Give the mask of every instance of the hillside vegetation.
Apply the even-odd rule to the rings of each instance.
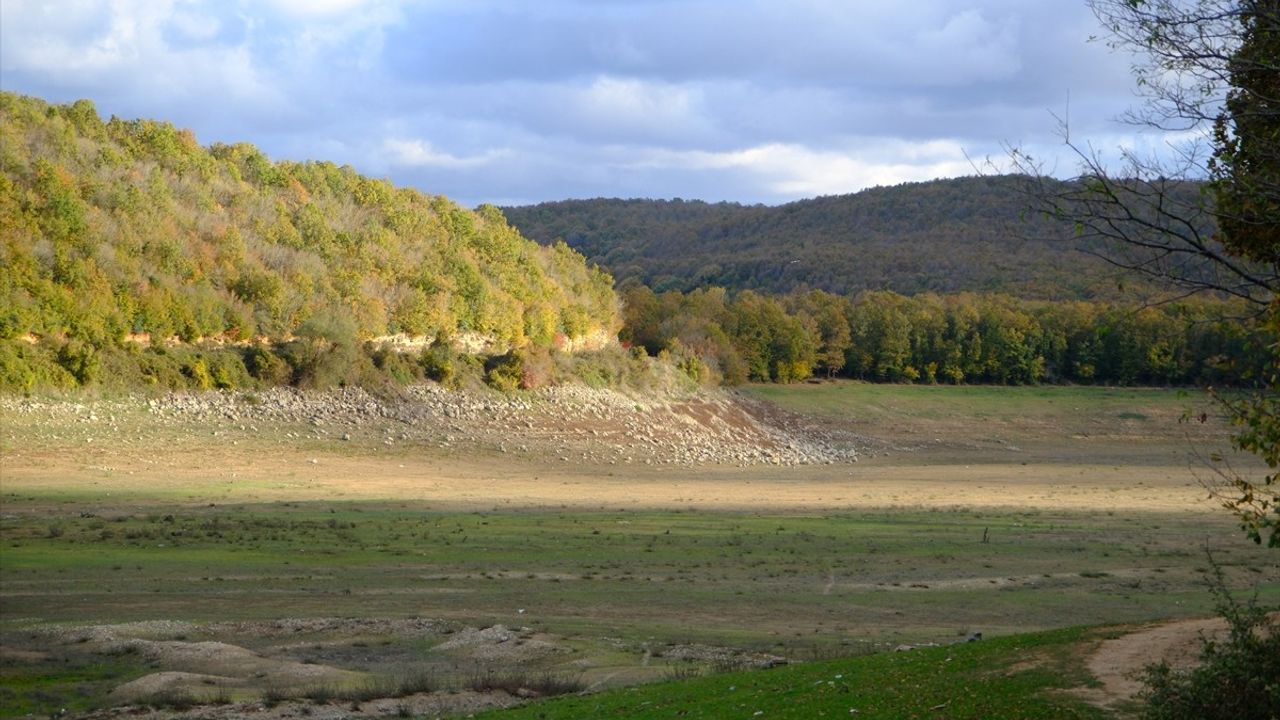
[[[201,146],[190,132],[156,120],[102,120],[89,100],[61,106],[5,92],[0,97],[0,366],[8,386],[84,383],[100,354],[126,345],[250,341],[268,345],[301,337],[341,346],[393,333],[447,340],[468,334],[500,349],[547,348],[616,333],[621,320],[611,278],[564,244],[543,247],[521,236],[492,205],[469,211],[446,199],[363,176],[329,162],[273,162],[251,144]]]
[[[920,293],[997,292],[1032,299],[1120,299],[1134,278],[1123,279],[1107,262],[1080,252],[1067,225],[1027,210],[1028,202],[1016,176],[963,178],[876,188],[849,195],[822,197],[773,206],[676,200],[571,200],[502,209],[509,221],[529,237],[546,244],[561,240],[611,271],[622,284],[636,279],[658,290],[689,290],[708,285],[777,293],[808,288],[849,295],[863,290],[889,290],[908,295]]]

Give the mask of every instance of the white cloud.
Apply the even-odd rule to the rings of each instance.
[[[827,0],[536,0],[0,0],[0,62],[5,90],[35,94],[58,103],[87,96],[106,114],[166,119],[194,130],[203,142],[249,140],[274,157],[331,159],[475,202],[498,197],[539,200],[600,195],[732,199],[769,202],[973,172],[959,145],[978,158],[1000,154],[1003,141],[1032,147],[1065,170],[1074,165],[1053,138],[1055,112],[1070,95],[1073,132],[1100,145],[1164,153],[1168,138],[1130,139],[1108,121],[1133,101],[1126,60],[1084,40],[1097,26],[1081,3],[1029,3],[1024,0],[916,0],[907,13],[898,4]]]
[[[479,155],[459,156],[438,150],[426,141],[418,139],[411,140],[391,138],[384,141],[383,147],[388,156],[389,162],[393,165],[416,167],[459,168],[467,168],[488,165],[508,155],[509,151],[502,149],[490,149]]]
[[[173,13],[170,19],[171,26],[186,38],[192,40],[206,42],[216,38],[222,27],[220,20],[215,16],[195,10],[180,9]]]
[[[52,7],[21,3],[6,9],[0,38],[6,72],[33,75],[63,87],[109,89],[113,94],[140,97],[165,107],[197,100],[203,102],[214,98],[223,103],[240,103],[268,109],[282,105],[282,94],[259,65],[247,44],[226,45],[171,43],[165,32],[171,29],[188,39],[212,39],[221,25],[189,4],[164,1],[133,3],[118,0],[105,7],[95,6],[92,11],[74,3]],[[84,22],[85,17],[94,18],[95,22]]]
[[[891,139],[875,139],[866,143],[875,150],[814,150],[800,145],[772,143],[728,152],[687,151],[679,152],[660,150],[647,152],[637,166],[642,167],[696,170],[734,170],[752,173],[774,194],[791,197],[848,193],[874,186],[970,174],[973,170],[961,147],[952,141],[940,140],[921,143],[908,143]]]
[[[270,4],[288,15],[299,18],[329,18],[334,16],[347,14],[357,10],[364,10],[370,5],[380,4],[382,0],[270,0]]]

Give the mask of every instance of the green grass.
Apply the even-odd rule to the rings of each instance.
[[[745,388],[746,392],[792,411],[834,417],[852,417],[867,420],[914,418],[930,420],[960,418],[970,421],[1056,420],[1071,423],[1109,418],[1145,419],[1150,411],[1178,416],[1186,407],[1206,405],[1207,398],[1202,391],[1182,389],[1096,387],[1092,386],[996,386],[904,385],[838,382],[820,384],[754,385]]]
[[[880,511],[804,516],[738,512],[576,511],[441,512],[388,503],[285,503],[240,506],[151,508],[147,514],[94,517],[19,513],[0,520],[6,618],[107,622],[163,618],[200,621],[306,615],[433,616],[478,622],[520,622],[567,634],[604,634],[659,641],[727,643],[804,654],[815,648],[949,638],[968,629],[1008,632],[1101,622],[1132,622],[1209,610],[1196,569],[1202,559],[1185,538],[1230,531],[1222,519],[1174,515],[1119,515],[1041,511]],[[1250,570],[1266,567],[1265,552],[1241,541],[1218,551],[1239,585],[1261,581],[1264,595],[1280,594],[1280,585]]]
[[[964,644],[742,672],[628,688],[598,694],[541,701],[514,709],[483,714],[476,717],[503,720],[573,718],[811,718],[877,718],[896,720],[912,718],[967,718],[990,720],[1033,718],[1103,718],[1105,714],[1058,690],[1087,684],[1090,679],[1079,661],[1080,644],[1096,635],[1096,631],[1071,629]]]
[[[47,716],[64,708],[71,712],[89,711],[103,706],[105,696],[117,685],[145,674],[146,668],[136,656],[126,655],[108,656],[71,653],[54,653],[40,660],[0,659],[0,717]]]

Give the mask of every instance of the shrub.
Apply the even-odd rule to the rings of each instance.
[[[13,391],[25,394],[41,388],[69,388],[76,384],[75,378],[60,364],[56,353],[44,345],[32,345],[20,340],[0,341],[0,391]]]
[[[516,352],[510,352],[503,355],[490,358],[485,367],[485,381],[490,387],[505,392],[514,391],[520,387],[524,369],[522,356]]]
[[[517,351],[520,361],[521,370],[520,385],[521,389],[533,389],[547,385],[554,381],[555,365],[548,350],[544,348],[530,346]]]
[[[80,385],[87,385],[97,378],[100,365],[96,348],[83,341],[72,339],[61,345],[57,350],[57,361],[75,380]]]
[[[289,364],[266,347],[253,346],[244,351],[243,364],[250,375],[262,384],[270,386],[287,384],[291,378],[293,371]]]
[[[202,357],[195,357],[183,364],[182,371],[196,389],[203,390],[211,389],[214,385],[214,381],[206,363]]]
[[[253,384],[251,378],[239,353],[227,350],[220,350],[208,354],[205,359],[211,378],[214,387],[221,389],[233,389]]]
[[[399,384],[409,384],[421,378],[421,367],[406,358],[405,354],[391,347],[370,345],[365,348],[374,366],[382,375]]]
[[[451,348],[442,343],[437,343],[422,351],[418,362],[425,376],[430,379],[442,384],[449,384],[457,374],[456,357]]]
[[[537,674],[522,671],[496,672],[490,669],[475,671],[466,681],[467,687],[478,692],[501,690],[513,695],[522,690],[531,691],[541,696],[553,696],[579,692],[586,688],[580,678],[559,675],[549,672]]]

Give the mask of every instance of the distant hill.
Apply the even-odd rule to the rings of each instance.
[[[135,338],[227,341],[341,333],[355,340],[398,333],[431,338],[469,332],[511,346],[547,346],[584,336],[615,334],[621,321],[611,278],[564,245],[543,247],[521,236],[492,205],[469,211],[446,199],[359,175],[352,168],[325,162],[273,162],[250,144],[200,146],[190,132],[161,121],[101,119],[89,100],[61,106],[7,92],[0,97],[0,342],[76,341],[103,348]]]
[[[887,289],[902,293],[999,292],[1036,299],[1115,298],[1136,281],[1097,258],[1078,252],[1069,227],[1027,209],[1027,199],[1020,191],[1018,176],[963,178],[876,188],[849,195],[822,197],[775,206],[676,200],[572,200],[503,209],[507,219],[525,235],[547,245],[559,239],[612,272],[621,284],[635,278],[657,289],[689,289],[709,285],[778,292],[809,288],[847,294],[868,289]]]

